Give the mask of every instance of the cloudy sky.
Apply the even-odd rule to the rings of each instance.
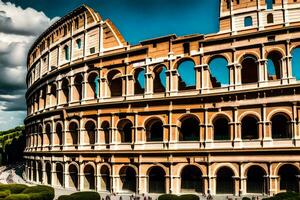
[[[199,33],[210,33],[218,31],[218,0],[116,0],[71,0],[30,0],[0,0],[0,105],[0,130],[5,130],[23,124],[23,121],[26,116],[26,106],[24,96],[26,89],[25,79],[26,71],[26,62],[27,52],[33,42],[41,33],[61,16],[66,14],[84,3],[88,5],[100,13],[103,18],[110,18],[115,24],[128,42],[132,44],[135,44],[142,40],[174,33],[180,35]]]

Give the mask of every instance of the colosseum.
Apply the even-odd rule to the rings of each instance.
[[[300,55],[300,0],[220,0],[219,32],[212,34],[195,34],[183,36],[169,35],[142,41],[136,45],[130,45],[109,19],[104,19],[90,7],[83,5],[63,17],[46,30],[35,42],[29,51],[27,63],[28,67],[27,81],[28,89],[26,95],[28,114],[25,120],[26,129],[25,170],[26,178],[29,182],[49,185],[70,190],[94,190],[100,193],[132,194],[189,193],[242,196],[251,194],[262,195],[272,195],[285,191],[299,191],[300,173],[300,75],[300,63],[296,62]]]

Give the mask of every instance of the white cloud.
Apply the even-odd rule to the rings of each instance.
[[[27,69],[26,64],[28,50],[36,38],[54,22],[60,18],[56,17],[50,20],[43,12],[40,12],[32,8],[26,8],[24,9],[10,2],[5,3],[0,0],[0,69],[1,73],[0,84],[0,130],[4,130],[8,128],[11,128],[22,123],[25,116],[25,109],[26,109],[24,96],[26,91],[26,87],[25,78]]]

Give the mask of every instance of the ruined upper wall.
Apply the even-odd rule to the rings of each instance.
[[[220,32],[231,32],[232,34],[236,34],[248,32],[253,32],[262,30],[275,28],[288,26],[293,25],[300,22],[300,15],[298,14],[300,11],[300,0],[220,0]],[[252,20],[252,23],[248,22]]]

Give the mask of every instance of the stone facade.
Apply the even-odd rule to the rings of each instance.
[[[225,195],[229,194],[236,195],[259,194],[271,195],[284,191],[299,191],[300,149],[300,85],[294,72],[300,69],[292,62],[293,54],[300,46],[300,16],[291,14],[299,12],[300,4],[297,0],[277,0],[272,2],[272,7],[263,0],[221,0],[220,33],[205,35],[189,35],[181,37],[170,35],[143,41],[133,46],[128,44],[110,20],[103,20],[100,15],[87,6],[83,5],[59,20],[42,34],[29,51],[27,80],[28,90],[26,94],[28,115],[25,120],[27,144],[25,152],[27,181],[78,190],[95,190],[101,192],[130,193],[205,193]],[[221,83],[214,74],[212,68],[213,60],[219,58],[226,60],[228,84]],[[190,75],[195,77],[195,84],[187,84],[179,69],[191,62],[193,71]],[[265,13],[274,13],[273,23],[265,23],[269,17]],[[274,62],[275,73],[268,71],[268,62]],[[141,85],[138,79],[142,73],[145,84]],[[251,24],[246,23],[252,15]]]

